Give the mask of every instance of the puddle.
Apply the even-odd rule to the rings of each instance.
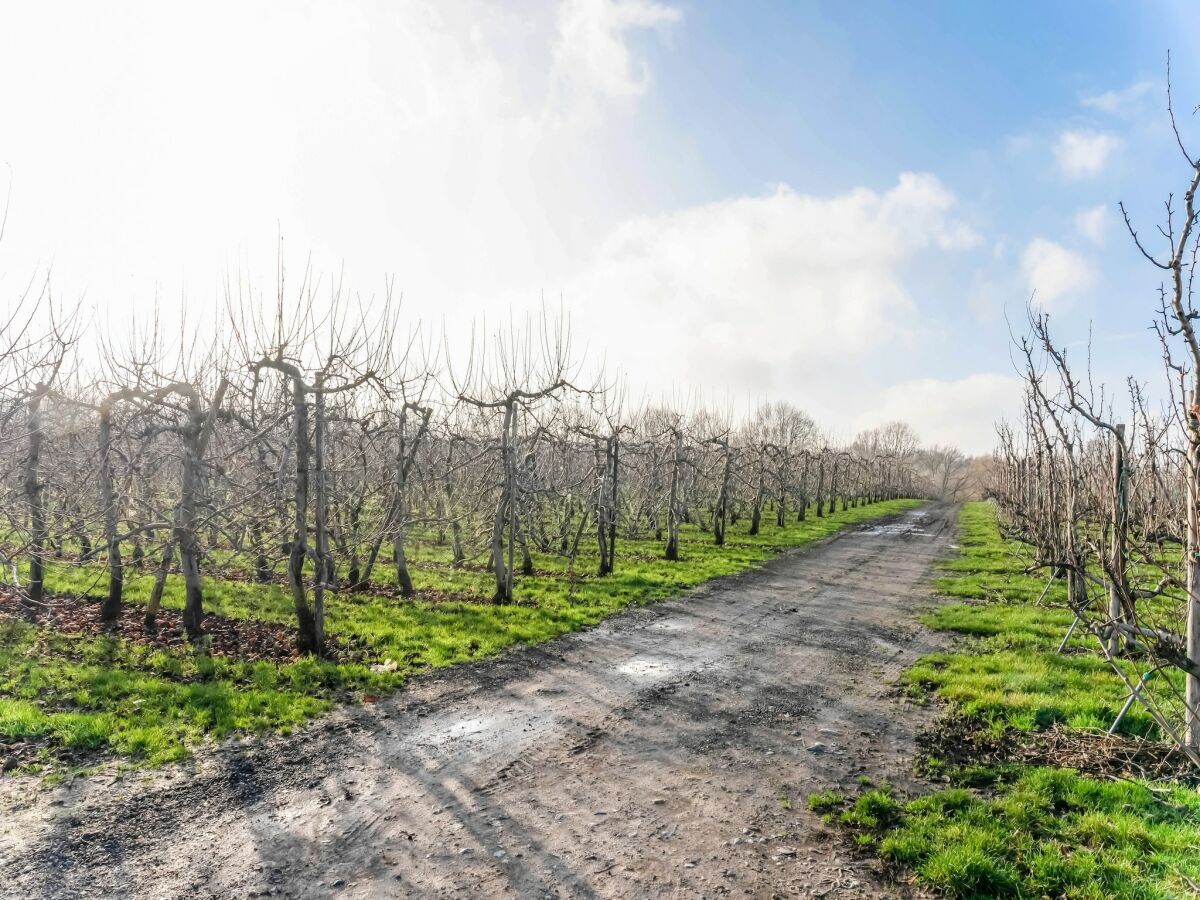
[[[688,630],[691,626],[680,621],[665,619],[661,619],[647,626],[648,630],[651,629],[660,631],[677,632]]]
[[[494,717],[474,717],[454,721],[447,725],[439,727],[428,732],[426,740],[436,743],[450,741],[479,734],[493,727],[496,721]]]
[[[937,536],[926,531],[920,523],[896,523],[892,524],[875,526],[862,530],[861,534],[871,536],[894,535],[898,536],[909,535],[929,537]]]
[[[675,672],[677,668],[675,664],[651,657],[634,657],[616,668],[617,673],[635,681],[649,681],[665,679]]]

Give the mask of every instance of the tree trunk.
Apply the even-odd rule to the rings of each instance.
[[[447,473],[444,482],[444,492],[447,514],[450,518],[450,527],[452,554],[451,568],[457,569],[461,566],[465,558],[461,540],[461,527],[455,507],[455,502],[453,478],[453,467],[454,437],[449,441],[446,466]]]
[[[302,653],[319,654],[324,650],[323,622],[318,618],[315,608],[310,607],[304,582],[304,566],[307,555],[307,537],[311,443],[309,434],[308,413],[304,387],[299,378],[293,377],[293,403],[295,462],[296,482],[294,488],[294,525],[287,570],[289,586],[292,594],[298,625],[298,648]]]
[[[1126,588],[1125,565],[1126,497],[1124,447],[1125,425],[1117,424],[1114,444],[1113,467],[1113,486],[1111,518],[1110,555],[1109,616],[1111,623],[1115,625],[1125,619],[1123,608]],[[1119,651],[1122,641],[1116,628],[1113,628],[1109,641],[1109,651],[1114,654]]]
[[[760,450],[758,478],[756,493],[751,515],[749,534],[753,536],[759,534],[763,505],[765,497],[765,460],[764,456]]]
[[[415,591],[407,563],[405,544],[405,532],[407,488],[406,412],[402,412],[399,418],[396,456],[395,489],[392,512],[393,555],[396,572],[396,581],[400,596],[411,597]]]
[[[726,524],[728,516],[728,508],[729,486],[732,453],[727,442],[723,447],[724,451],[724,457],[719,491],[713,517],[713,526],[714,542],[716,546],[723,546],[725,541]]]
[[[147,604],[143,621],[146,631],[154,631],[156,627],[156,618],[160,607],[166,579],[169,573],[179,535],[179,514],[177,509],[173,517],[175,521],[164,544],[163,550],[157,570],[150,598]]]
[[[596,462],[597,484],[595,508],[599,562],[597,572],[598,576],[603,577],[612,573],[612,566],[609,554],[609,519],[612,513],[611,499],[609,494],[611,453],[612,444],[610,439],[606,443],[602,456],[598,445],[596,451]]]
[[[268,583],[271,579],[271,572],[269,562],[265,553],[264,539],[261,524],[256,518],[250,526],[251,542],[256,549],[255,562],[255,578],[258,583]]]
[[[617,523],[619,507],[619,435],[615,435],[611,443],[611,482],[610,505],[611,512],[609,521],[608,552],[609,573],[613,573],[615,566],[615,551],[617,531]]]
[[[46,385],[39,384],[28,401],[28,452],[24,474],[23,487],[30,510],[31,533],[30,575],[27,607],[42,603],[44,598],[44,555],[49,535],[44,503],[44,485],[40,479],[40,458],[44,435],[42,427],[41,405],[48,389]]]
[[[197,535],[197,507],[200,478],[199,439],[202,423],[200,411],[194,402],[189,410],[190,421],[183,434],[183,460],[178,542],[182,572],[185,582],[185,606],[183,614],[183,624],[189,640],[197,640],[202,632],[203,608],[203,597],[199,569],[199,549]]]
[[[809,454],[806,450],[804,453],[804,463],[801,474],[800,482],[798,522],[804,522],[806,518],[806,513],[809,502],[808,485],[808,478],[811,461]]]
[[[118,506],[114,491],[112,461],[111,407],[106,403],[100,409],[99,440],[99,483],[104,519],[104,536],[108,557],[109,581],[107,597],[101,606],[101,621],[108,623],[116,622],[120,615],[123,591],[123,574],[121,550],[118,538]]]
[[[315,444],[313,457],[315,489],[314,528],[315,554],[312,608],[315,628],[315,653],[324,654],[324,615],[325,593],[332,584],[331,559],[328,524],[329,498],[328,472],[326,464],[327,424],[326,407],[322,376],[318,376],[315,383],[314,411],[315,415],[314,430]]]
[[[452,522],[450,527],[451,533],[452,557],[451,568],[460,568],[465,560],[465,554],[462,546],[461,537],[461,526],[456,517]]]
[[[529,576],[533,575],[535,570],[530,550],[528,536],[528,530],[525,526],[520,524],[519,518],[513,523],[516,528],[516,538],[521,550],[522,560],[521,567],[521,571],[523,575]]]
[[[828,513],[833,516],[837,510],[838,490],[837,479],[839,458],[835,455],[832,462],[830,477],[829,500]]]
[[[1187,558],[1186,567],[1187,605],[1185,626],[1187,655],[1190,660],[1200,660],[1200,422],[1189,416],[1187,483]],[[1200,676],[1186,674],[1185,681],[1186,730],[1184,739],[1186,746],[1200,751]],[[1195,407],[1197,393],[1194,389],[1189,399],[1189,406]]]
[[[816,492],[817,503],[816,506],[816,514],[818,518],[824,517],[824,454],[821,455],[818,470],[818,478]]]
[[[679,558],[679,530],[678,497],[680,470],[682,463],[682,432],[676,431],[674,435],[674,450],[667,515],[667,542],[665,552],[665,559],[677,562]]]
[[[503,473],[503,485],[494,515],[491,543],[491,559],[497,587],[492,601],[501,605],[512,602],[512,538],[511,521],[515,518],[514,487],[512,432],[515,428],[515,402],[509,402],[504,408],[501,449]],[[508,547],[508,564],[505,563],[504,532],[506,520],[510,523]]]

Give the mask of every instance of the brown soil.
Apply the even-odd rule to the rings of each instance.
[[[30,622],[65,634],[95,637],[104,635],[174,652],[191,651],[179,610],[161,608],[154,629],[148,630],[144,623],[144,606],[137,604],[123,604],[118,621],[111,624],[102,623],[99,616],[100,600],[84,597],[50,596],[31,611],[22,607],[14,596],[0,593],[0,618]],[[298,659],[296,629],[291,626],[257,620],[233,619],[209,613],[203,618],[203,628],[209,653],[240,660],[285,663]],[[362,656],[362,651],[330,638],[330,658],[355,659]]]
[[[1031,733],[1007,729],[998,736],[987,733],[977,723],[962,717],[949,716],[941,719],[917,737],[923,756],[936,758],[952,766],[987,766],[1013,762],[1026,764],[1070,768],[1094,777],[1170,780],[1186,784],[1200,783],[1195,767],[1185,755],[1173,745],[1122,735],[1078,731],[1055,725],[1044,731]]]
[[[928,565],[948,550],[953,507],[935,504],[880,525],[869,525],[674,600],[621,613],[587,632],[415,679],[397,696],[340,711],[290,736],[235,742],[167,771],[85,778],[50,788],[11,778],[0,787],[0,895],[8,897],[621,897],[897,897],[907,893],[842,845],[804,805],[808,792],[830,788],[851,792],[861,774],[911,789],[915,734],[932,712],[896,699],[888,689],[902,667],[938,645],[936,637],[912,624],[914,612],[929,603]]]

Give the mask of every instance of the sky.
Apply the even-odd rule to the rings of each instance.
[[[569,315],[576,349],[646,399],[686,396],[745,410],[764,400],[788,400],[807,410],[837,438],[900,417],[926,440],[981,453],[993,446],[995,420],[1019,409],[1020,381],[1012,360],[1010,324],[1020,330],[1030,296],[1077,355],[1090,340],[1097,379],[1161,381],[1159,354],[1150,331],[1159,274],[1132,247],[1116,204],[1124,199],[1144,235],[1154,233],[1168,191],[1180,191],[1189,174],[1170,133],[1165,104],[1167,51],[1185,138],[1200,149],[1200,11],[1189,2],[699,2],[695,0],[411,0],[212,3],[0,3],[0,201],[8,191],[8,217],[0,247],[0,310],[47,271],[57,298],[84,303],[92,342],[153,318],[202,329],[225,313],[224,288],[232,280],[272,303],[280,252],[290,273],[310,268],[370,304],[392,278],[404,318],[461,346],[469,333],[543,307]]]

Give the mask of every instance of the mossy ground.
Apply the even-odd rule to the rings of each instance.
[[[914,507],[917,501],[890,501],[778,527],[769,519],[758,536],[750,536],[745,519],[728,529],[725,547],[714,547],[710,535],[686,528],[681,562],[662,560],[662,544],[649,538],[618,541],[617,574],[601,579],[592,575],[596,560],[582,554],[572,570],[563,558],[548,554],[535,556],[536,575],[517,578],[516,604],[499,606],[488,603],[488,573],[450,568],[448,549],[432,540],[416,543],[410,556],[416,586],[447,596],[480,598],[476,601],[405,601],[381,592],[331,595],[327,603],[327,632],[362,650],[360,662],[344,663],[305,658],[283,664],[210,655],[201,647],[166,651],[115,638],[63,634],[15,620],[0,620],[0,756],[16,761],[19,771],[112,754],[150,765],[185,757],[197,743],[238,732],[285,731],[329,709],[333,703],[397,689],[414,672],[492,655],[510,646],[535,644],[596,623],[623,608],[676,595],[710,579],[743,571],[785,550],[818,540],[848,525]],[[289,596],[279,585],[205,579],[205,610],[231,618],[291,623],[294,615]],[[51,564],[46,582],[49,592],[100,597],[105,589],[102,568]],[[125,596],[130,603],[145,603],[152,583],[150,575],[129,574]],[[172,575],[162,604],[167,608],[183,608],[182,582]],[[390,659],[398,665],[394,672],[371,672],[370,663]]]

